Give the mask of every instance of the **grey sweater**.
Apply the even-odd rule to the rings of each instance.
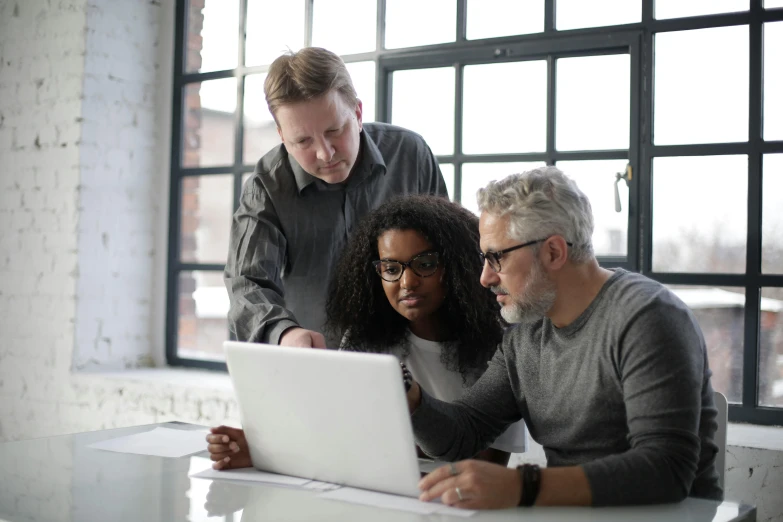
[[[667,288],[645,277],[617,269],[591,304],[575,321],[563,328],[557,328],[547,319],[520,325],[508,330],[485,375],[456,402],[448,405],[423,393],[421,406],[411,416],[417,442],[428,455],[451,461],[470,457],[488,446],[508,425],[523,417],[533,438],[543,445],[549,466],[582,465],[589,481],[594,506],[676,502],[688,496],[723,499],[714,462],[717,449],[713,439],[717,424],[705,344],[699,326],[688,308]]]

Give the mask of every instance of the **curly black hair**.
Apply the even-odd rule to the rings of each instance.
[[[382,205],[363,220],[342,252],[330,282],[326,305],[326,331],[336,338],[343,338],[343,345],[370,352],[387,353],[394,347],[403,346],[405,356],[408,352],[406,340],[408,320],[397,312],[389,302],[371,262],[378,259],[378,238],[388,230],[413,230],[421,233],[440,255],[445,271],[446,297],[438,313],[446,323],[444,328],[451,336],[441,354],[441,360],[448,369],[460,372],[464,379],[478,371],[483,371],[501,339],[505,324],[498,313],[499,307],[492,292],[481,286],[479,279],[482,268],[478,254],[479,248],[478,218],[460,205],[441,197],[413,195],[399,197]]]

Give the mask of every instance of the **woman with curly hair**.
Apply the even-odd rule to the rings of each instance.
[[[501,320],[495,294],[480,285],[481,262],[479,256],[478,218],[466,209],[441,197],[427,196],[408,196],[391,200],[378,208],[363,220],[342,252],[331,281],[326,304],[326,332],[331,338],[342,339],[340,349],[393,354],[406,364],[416,381],[436,399],[454,401],[482,375],[501,340],[505,323]],[[243,430],[222,426],[214,429],[208,439],[214,469],[232,469],[252,465]],[[524,424],[520,421],[512,426],[477,457],[503,464],[508,463],[509,453],[525,450]]]
[[[495,294],[480,285],[480,272],[478,218],[468,210],[443,198],[431,196],[409,196],[395,199],[381,206],[364,219],[341,254],[331,282],[326,305],[326,332],[335,338],[342,338],[341,349],[393,354],[405,362],[417,382],[436,399],[454,401],[484,372],[502,337],[504,323],[500,317]],[[511,427],[493,446],[496,450],[482,456],[506,464],[509,451],[524,451],[524,430],[521,423]]]

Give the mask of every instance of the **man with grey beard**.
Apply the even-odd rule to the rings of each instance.
[[[599,266],[592,249],[593,218],[590,203],[575,183],[553,166],[507,177],[479,191],[482,284],[494,290],[506,321],[518,324],[507,331],[486,373],[454,404],[434,400],[414,382],[407,393],[417,443],[428,455],[456,463],[435,470],[420,482],[422,501],[440,499],[445,504],[474,509],[538,505],[621,505],[677,502],[688,496],[722,499],[715,466],[716,446],[713,440],[717,424],[705,344],[700,328],[688,308],[664,286],[645,277],[621,269],[609,270]],[[470,459],[519,418],[524,419],[533,438],[544,446],[548,465],[544,470],[529,464],[512,469]]]

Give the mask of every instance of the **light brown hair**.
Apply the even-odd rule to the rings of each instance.
[[[297,52],[290,52],[279,57],[271,64],[264,85],[264,90],[269,110],[276,121],[276,111],[282,105],[310,100],[324,95],[333,89],[337,90],[347,104],[353,108],[359,102],[351,78],[343,61],[339,56],[325,49],[316,47],[306,47]]]

